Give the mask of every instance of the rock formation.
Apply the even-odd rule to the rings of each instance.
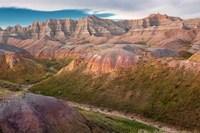
[[[97,16],[92,16],[84,18],[77,20],[66,19],[62,20],[53,20],[51,19],[45,22],[33,22],[33,24],[27,27],[21,27],[19,24],[13,27],[9,27],[4,30],[0,30],[0,42],[7,44],[13,45],[27,50],[34,56],[38,58],[50,59],[54,59],[58,58],[61,59],[65,58],[72,53],[77,55],[75,51],[70,51],[75,47],[74,44],[102,44],[145,44],[153,47],[166,48],[171,49],[177,51],[189,51],[193,53],[197,52],[200,48],[200,32],[199,28],[200,22],[200,18],[184,20],[178,17],[173,17],[161,14],[152,14],[147,17],[142,19],[132,20],[112,21],[114,20],[102,19],[95,17]]]
[[[71,133],[80,132],[85,132],[89,133],[95,131],[95,129],[91,129],[88,124],[86,120],[80,114],[76,112],[70,107],[66,104],[59,100],[55,98],[45,96],[37,95],[29,93],[27,94],[23,92],[18,92],[15,94],[8,94],[9,96],[3,100],[0,101],[1,106],[0,111],[0,115],[1,131],[5,133],[20,133],[24,132],[35,133],[42,133],[46,132],[51,133],[64,132]],[[103,129],[102,132],[104,132]]]
[[[97,73],[106,73],[111,72],[117,69],[125,67],[130,67],[135,65],[136,64],[139,57],[135,54],[125,50],[121,49],[107,49],[109,50],[104,50],[96,53],[92,53],[87,55],[86,59],[88,62],[86,70]]]
[[[154,58],[171,57],[176,56],[179,54],[177,52],[169,49],[161,48],[150,48],[146,46],[142,45],[120,44],[117,45],[113,44],[102,44],[104,45],[93,46],[88,52],[84,52],[87,54],[83,54],[74,60],[67,66],[61,70],[58,74],[62,73],[65,71],[71,71],[78,67],[79,66],[85,63],[86,64],[86,68],[85,72],[90,72],[98,74],[103,73],[109,73],[119,69],[122,68],[134,67],[140,59],[141,60],[145,60],[150,58]]]

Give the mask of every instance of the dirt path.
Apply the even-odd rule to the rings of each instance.
[[[141,123],[151,126],[155,127],[161,130],[162,131],[169,133],[191,133],[187,131],[184,131],[177,129],[174,127],[167,126],[167,125],[162,123],[151,120],[135,114],[126,114],[122,112],[110,110],[102,108],[100,108],[88,105],[76,103],[74,102],[69,102],[68,100],[67,104],[73,107],[77,107],[83,109],[87,111],[91,111],[98,112],[103,114],[115,116],[131,120],[134,120]]]
[[[177,129],[175,127],[169,126],[163,123],[157,122],[150,119],[145,118],[136,114],[130,114],[117,111],[97,107],[85,104],[81,104],[70,101],[63,101],[65,102],[69,105],[73,107],[77,107],[83,109],[87,111],[91,111],[98,112],[103,114],[110,115],[123,118],[136,121],[147,125],[152,126],[161,130],[162,131],[169,133],[190,133],[190,132]],[[26,85],[22,86],[22,88],[23,90],[27,90],[31,88],[31,87],[36,84],[31,84],[33,85]]]
[[[51,66],[49,69],[53,72],[57,72],[57,70],[53,67],[55,66]]]
[[[22,85],[21,90],[28,90],[33,86],[37,84],[32,84],[30,85]]]

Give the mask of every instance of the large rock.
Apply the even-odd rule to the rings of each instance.
[[[83,132],[88,133],[92,132],[90,128],[89,128],[85,119],[79,114],[74,111],[71,107],[55,98],[38,95],[32,94],[23,94],[23,92],[18,92],[17,94],[13,94],[3,100],[0,101],[0,115],[1,131],[5,133],[52,133],[63,132],[68,133]]]

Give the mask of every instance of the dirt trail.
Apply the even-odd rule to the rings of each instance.
[[[169,126],[163,123],[154,121],[150,119],[146,118],[143,117],[136,114],[130,114],[117,111],[97,107],[85,104],[81,104],[70,101],[63,101],[65,102],[69,105],[73,107],[77,107],[83,109],[87,111],[91,111],[98,112],[103,114],[110,115],[127,119],[132,120],[157,128],[166,133],[192,133],[188,131],[186,131],[181,130],[174,128],[176,127]],[[23,90],[27,90],[31,88],[32,86],[38,84],[36,83],[37,84],[27,85],[22,86],[22,88]]]
[[[95,107],[90,105],[76,103],[74,102],[69,102],[68,100],[67,104],[73,107],[77,107],[83,109],[87,111],[91,111],[98,112],[103,114],[115,116],[131,120],[134,120],[141,123],[151,126],[155,127],[159,129],[164,132],[169,133],[190,133],[190,132],[177,129],[174,127],[169,126],[165,124],[151,120],[143,117],[136,114],[127,114],[122,112],[110,110],[102,108]]]

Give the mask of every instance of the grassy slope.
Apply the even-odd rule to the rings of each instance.
[[[109,130],[116,132],[131,133],[138,133],[138,131],[144,131],[144,130],[149,132],[153,132],[158,129],[145,125],[141,123],[134,121],[121,118],[108,115],[106,115],[96,112],[91,111],[87,111],[77,108],[76,110],[84,116],[89,122]]]
[[[29,59],[25,58],[21,59],[21,62],[14,67],[13,69],[9,69],[9,66],[6,64],[2,64],[0,67],[0,79],[9,81],[21,84],[31,84],[39,81],[48,77],[50,77],[52,76],[54,71],[51,70],[51,67],[57,71],[61,69],[64,66],[68,65],[74,58],[75,57],[70,57],[65,60],[56,61],[44,60]]]
[[[13,69],[9,69],[8,66],[4,65],[1,66],[0,71],[0,79],[6,80],[10,80],[9,81],[22,84],[27,83],[33,83],[39,81],[47,76],[47,69],[42,65],[38,63],[33,60],[25,58],[23,58],[20,63],[16,65]]]
[[[140,113],[148,117],[168,123],[190,129],[200,129],[200,100],[200,76],[191,72],[188,72],[184,70],[180,70],[170,69],[160,65],[143,64],[141,63],[136,69],[132,69],[122,70],[118,72],[116,76],[103,75],[95,79],[90,75],[86,75],[82,73],[83,66],[71,72],[55,77],[49,79],[40,84],[33,87],[31,91],[35,93],[59,97],[78,102],[96,105],[114,109],[127,111],[129,112]]]
[[[7,89],[12,91],[16,91],[20,90],[21,86],[19,84],[10,82],[11,81],[0,80],[0,89]]]
[[[37,60],[39,59],[35,60],[49,69],[52,67],[58,71],[62,68],[70,64],[70,62],[76,57],[71,56],[71,57],[66,58],[68,59],[62,60],[46,60],[42,59],[44,60]]]

